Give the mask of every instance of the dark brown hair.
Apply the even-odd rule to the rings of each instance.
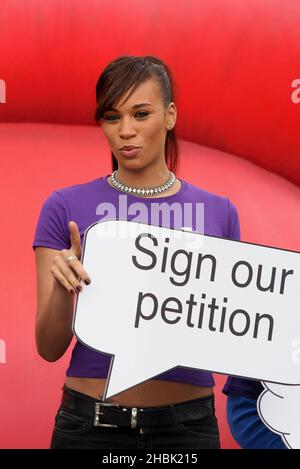
[[[174,94],[175,83],[169,68],[165,63],[155,56],[133,56],[123,55],[109,63],[102,72],[96,84],[96,102],[97,104],[94,116],[97,126],[104,113],[104,111],[114,106],[119,100],[132,86],[133,88],[128,98],[140,84],[150,78],[154,78],[157,82],[160,88],[163,101],[166,109],[170,102],[175,101]],[[167,131],[165,146],[165,156],[167,167],[176,174],[178,163],[178,145],[175,128]],[[116,170],[118,166],[117,160],[111,151],[112,165],[112,171]]]

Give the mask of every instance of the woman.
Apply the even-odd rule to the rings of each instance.
[[[38,298],[36,326],[37,351],[47,361],[56,361],[65,353],[72,339],[73,293],[89,287],[82,285],[93,281],[80,263],[82,239],[88,226],[100,220],[103,214],[96,211],[101,202],[111,203],[118,210],[121,196],[126,196],[128,205],[141,202],[148,213],[144,223],[157,224],[149,216],[150,206],[176,202],[182,207],[185,202],[190,202],[193,208],[188,229],[198,230],[196,202],[203,202],[205,210],[204,232],[210,235],[239,239],[239,221],[235,206],[225,197],[213,194],[175,177],[178,160],[175,130],[177,111],[173,98],[174,94],[171,73],[166,64],[156,57],[122,56],[106,66],[97,83],[95,120],[100,126],[111,148],[113,174],[100,177],[88,182],[53,191],[43,204],[38,222],[33,245],[36,255]],[[213,389],[214,381],[211,373],[180,367],[169,370],[145,382],[102,401],[111,356],[96,352],[77,341],[75,345],[63,388],[62,403],[56,415],[51,444],[51,448],[220,448],[219,433],[215,414]],[[186,219],[179,224],[170,215],[170,210],[165,210],[161,226],[180,228],[186,225]],[[131,212],[126,216],[129,221],[135,219]],[[130,146],[139,147],[130,150]]]

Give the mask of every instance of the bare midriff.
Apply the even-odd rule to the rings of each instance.
[[[149,407],[173,404],[211,395],[213,391],[213,387],[205,387],[187,383],[151,379],[137,385],[105,400],[108,402],[115,402],[128,407]],[[91,378],[71,377],[67,376],[65,382],[67,387],[101,400],[105,389],[106,378]]]

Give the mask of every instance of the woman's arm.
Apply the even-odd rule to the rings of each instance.
[[[74,296],[61,284],[55,280],[51,272],[54,258],[61,251],[43,247],[35,247],[37,283],[37,305],[35,334],[37,351],[41,357],[48,361],[56,361],[65,353],[73,337],[72,327],[72,323],[74,300]]]
[[[230,393],[228,393],[227,406],[227,418],[232,435],[239,445],[244,449],[287,449],[280,436],[268,429],[260,418],[257,409],[257,400],[239,395]]]

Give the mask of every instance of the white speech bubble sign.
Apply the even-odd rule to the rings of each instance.
[[[298,412],[300,400],[300,386],[263,382],[264,390],[258,398],[257,405],[258,413],[261,419],[268,428],[275,433],[281,436],[283,443],[290,449],[300,449],[300,421]]]
[[[108,220],[94,223],[85,232],[81,262],[93,281],[77,297],[73,320],[73,330],[79,341],[93,349],[113,356],[103,397],[108,398],[170,369],[179,366],[285,384],[300,384],[299,363],[292,358],[292,344],[300,327],[299,301],[300,273],[300,253],[256,244],[122,220]]]

